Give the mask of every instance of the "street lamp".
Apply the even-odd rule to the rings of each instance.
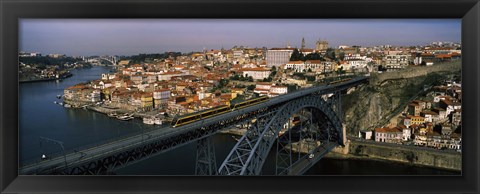
[[[62,152],[64,156],[65,167],[67,168],[68,167],[67,163],[65,150],[63,144],[63,142],[61,141],[56,140],[44,137],[40,137],[42,136],[38,137],[40,138],[40,147],[42,154],[42,159],[46,159],[47,158],[45,154],[43,152],[42,146],[43,142],[47,142],[56,144],[60,146],[62,150]]]

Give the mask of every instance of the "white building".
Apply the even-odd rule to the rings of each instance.
[[[410,128],[404,128],[402,129],[403,135],[403,141],[407,141],[411,140],[412,134],[412,132]]]
[[[266,78],[270,75],[270,69],[266,68],[247,68],[239,70],[243,72],[243,76],[246,77],[252,76],[254,80],[255,79],[261,79],[259,80]]]
[[[305,63],[302,61],[289,61],[284,67],[284,69],[291,69],[295,71],[296,72],[303,72],[305,69]]]
[[[171,93],[169,89],[158,89],[153,92],[153,99],[167,99],[169,98]]]
[[[359,138],[362,138],[368,140],[372,139],[373,133],[371,130],[360,130],[359,133]]]
[[[398,127],[390,128],[386,127],[384,128],[379,128],[375,129],[375,141],[380,142],[395,143],[399,143],[402,141],[403,137],[403,131],[397,128]]]
[[[115,74],[102,74],[102,78],[100,79],[105,80],[110,80],[115,78],[116,77]]]
[[[349,63],[350,70],[364,70],[367,65],[367,64],[366,60],[362,59],[347,59],[349,60],[344,60],[348,63]]]
[[[284,64],[288,63],[292,54],[294,49],[292,48],[274,48],[267,50],[266,58],[267,66],[270,67],[275,66],[277,67]]]
[[[158,89],[153,92],[154,106],[154,108],[164,108],[167,106],[168,100],[171,94],[171,91],[168,89]]]
[[[268,97],[275,97],[280,95],[285,94],[288,92],[288,87],[286,86],[271,86],[268,94]]]
[[[321,73],[325,71],[326,72],[327,72],[331,71],[332,67],[331,66],[332,62],[329,62],[317,60],[308,60],[304,62],[302,61],[291,61],[287,63],[284,67],[284,69],[291,69],[295,71],[296,72],[307,72],[310,70],[313,72]]]
[[[234,50],[233,53],[233,57],[236,59],[242,58],[244,54],[243,50]]]
[[[265,83],[259,82],[258,84],[257,82],[255,89],[254,88],[254,93],[258,93],[261,96],[268,95],[269,92],[272,85],[271,83]]]

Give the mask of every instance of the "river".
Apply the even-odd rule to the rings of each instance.
[[[19,84],[19,160],[21,165],[30,161],[39,160],[42,154],[50,155],[59,153],[63,150],[58,143],[40,141],[40,136],[61,142],[66,151],[79,150],[83,147],[142,132],[142,130],[149,130],[149,126],[143,125],[140,120],[128,121],[120,121],[99,113],[87,110],[66,108],[54,103],[54,101],[61,102],[56,96],[63,93],[64,88],[80,83],[100,78],[102,73],[110,73],[111,67],[98,67],[71,70],[72,77],[59,81],[36,82]],[[324,158],[308,171],[306,175],[379,175],[383,174],[394,175],[426,175],[457,174],[458,172],[413,166],[397,163],[378,161],[355,160]],[[121,175],[193,175],[195,170],[195,142],[119,170],[115,173]],[[232,135],[219,134],[213,137],[215,147],[218,167],[236,142]],[[275,169],[274,154],[270,154],[263,169],[263,174],[268,175],[273,173]]]

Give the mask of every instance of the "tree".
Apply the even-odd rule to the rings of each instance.
[[[308,60],[319,60],[324,61],[323,57],[318,53],[310,53],[306,55],[305,55],[304,59],[305,61]]]
[[[288,86],[287,84],[287,89],[288,93],[289,93],[293,92],[297,90],[297,85],[295,84],[289,84]]]
[[[339,54],[339,58],[340,60],[344,60],[345,54],[344,52],[340,52]]]
[[[343,71],[343,66],[342,66],[338,69],[337,70],[337,74],[341,74],[340,75],[345,73],[344,69]]]
[[[294,50],[291,55],[290,60],[291,61],[297,61],[302,60],[303,62],[304,58],[304,55],[297,50],[299,49],[294,49]]]
[[[315,81],[315,76],[306,76],[307,80],[308,81],[313,82],[311,81]]]
[[[336,60],[335,52],[334,49],[330,48],[327,48],[326,52],[326,56],[331,59],[334,60]]]

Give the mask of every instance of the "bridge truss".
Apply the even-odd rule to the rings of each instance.
[[[249,130],[242,136],[220,167],[218,171],[219,175],[258,175],[262,173],[262,168],[272,147],[276,144],[276,170],[275,174],[279,175],[292,173],[292,167],[298,162],[310,158],[316,153],[321,150],[320,154],[324,155],[335,146],[343,144],[342,123],[333,108],[339,108],[339,95],[335,94],[328,101],[324,101],[319,95],[311,95],[296,99],[276,108],[271,109],[256,118],[254,124],[250,126]],[[304,119],[300,118],[299,124],[291,128],[291,118],[295,113],[308,112],[308,118]],[[305,151],[308,154],[300,154]],[[306,171],[302,169],[301,172]]]

